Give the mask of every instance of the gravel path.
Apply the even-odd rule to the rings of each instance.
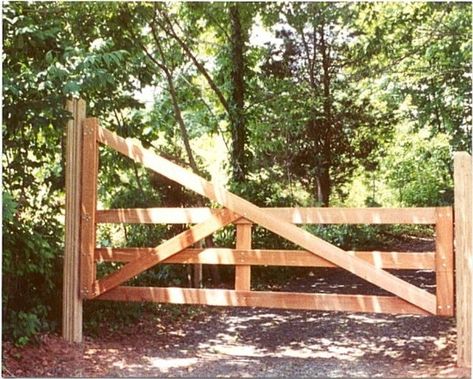
[[[337,312],[291,311],[245,308],[193,307],[185,306],[170,307],[152,314],[147,314],[138,323],[130,323],[119,329],[113,329],[114,324],[100,324],[99,333],[93,337],[87,335],[82,345],[67,344],[56,335],[44,335],[40,343],[18,349],[7,342],[3,343],[2,376],[108,377],[353,377],[468,377],[467,373],[455,369],[455,326],[453,318]],[[380,294],[384,292],[341,270],[327,269],[311,270],[298,270],[293,280],[283,286],[273,286],[271,290]],[[399,272],[403,278],[430,291],[435,290],[435,279],[432,272],[412,272]]]
[[[450,374],[457,375],[453,370],[454,329],[451,320],[431,317],[382,316],[378,315],[319,312],[302,312],[247,309],[226,309],[174,330],[163,331],[162,335],[168,342],[164,349],[154,350],[152,342],[143,344],[144,364],[138,366],[124,360],[114,362],[116,375],[131,376],[155,375],[212,377],[217,376],[276,377],[340,377],[433,376]]]
[[[87,337],[83,346],[69,345],[54,336],[45,336],[40,346],[18,349],[4,344],[4,376],[36,376],[179,377],[264,377],[412,377],[423,376],[458,377],[462,374],[455,368],[455,332],[453,319],[421,316],[396,316],[334,312],[293,311],[241,308],[213,308],[199,307],[200,311],[189,321],[163,322],[150,316],[141,322],[118,331],[108,330],[104,324],[103,331],[95,338]]]

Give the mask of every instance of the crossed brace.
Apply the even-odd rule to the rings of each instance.
[[[85,176],[82,185],[82,224],[81,247],[82,257],[81,270],[82,296],[86,298],[95,298],[105,293],[208,236],[225,226],[234,222],[242,217],[269,230],[298,245],[310,252],[432,314],[437,314],[437,304],[435,295],[413,285],[358,257],[348,254],[343,250],[284,220],[275,219],[262,209],[242,198],[159,156],[135,142],[123,138],[104,128],[100,127],[97,119],[89,118],[84,121],[83,158],[83,171],[90,173],[91,177]],[[96,208],[95,190],[98,162],[97,141],[106,145],[150,169],[219,204],[224,207],[204,221],[173,237],[152,250],[149,255],[139,257],[129,262],[113,273],[99,280],[95,279],[95,264],[94,260],[95,240],[95,226],[92,217]]]

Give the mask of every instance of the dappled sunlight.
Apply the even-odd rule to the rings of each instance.
[[[196,358],[170,358],[148,357],[143,358],[148,361],[151,368],[156,368],[160,371],[164,373],[168,373],[170,369],[182,368],[183,367],[188,367],[197,363],[198,359]]]
[[[312,358],[313,359],[335,359],[349,361],[354,361],[365,354],[362,349],[354,347],[338,346],[331,341],[325,339],[325,340],[320,343],[306,345],[305,343],[295,344],[291,344],[291,346],[285,346],[279,349],[275,356],[278,357],[288,357],[304,359]]]
[[[225,210],[175,208],[166,210],[160,209],[110,210],[99,213],[99,222],[123,222],[128,219],[134,222],[201,223],[143,254],[154,258],[154,264],[169,258],[168,263],[177,263],[238,264],[302,265],[332,268],[335,264],[356,275],[345,275],[341,283],[336,275],[312,280],[305,284],[308,294],[287,292],[241,291],[171,288],[148,288],[124,287],[104,295],[104,299],[149,301],[182,304],[203,304],[233,306],[262,306],[294,309],[352,310],[377,312],[434,313],[435,297],[410,284],[410,277],[400,272],[397,278],[383,269],[426,269],[430,271],[417,271],[416,285],[431,291],[436,290],[431,274],[435,264],[434,253],[363,251],[345,251],[291,224],[433,224],[436,220],[436,208],[410,209],[358,208],[282,208],[262,209],[239,197],[144,149],[133,142],[102,131],[112,147],[147,167],[224,206]],[[341,375],[348,372],[363,375],[369,372],[376,377],[376,371],[396,361],[409,362],[414,371],[419,367],[430,368],[436,354],[440,355],[452,345],[447,332],[437,329],[437,334],[421,334],[435,330],[433,318],[425,318],[384,316],[361,313],[294,312],[236,309],[223,312],[210,322],[201,322],[191,327],[164,329],[160,337],[171,339],[164,352],[151,349],[141,356],[139,363],[118,358],[112,362],[112,367],[126,371],[132,375],[140,370],[172,375],[202,369],[208,364],[221,361],[244,376],[250,372],[252,362],[259,359],[277,359],[281,362],[295,360],[302,362],[309,360],[342,365]],[[300,246],[305,247],[306,251],[281,251],[233,249],[189,249],[191,244],[228,223],[241,223],[240,216],[248,219]],[[394,302],[392,297],[359,295],[361,288],[368,288],[369,295],[393,293],[409,302]],[[379,367],[350,371],[350,365],[367,365],[369,361],[377,361]],[[107,260],[114,252],[104,249],[98,252]]]
[[[358,313],[354,313],[356,314],[350,314],[345,317],[348,319],[354,320],[362,322],[366,324],[377,324],[382,323],[384,324],[395,323],[395,320],[388,319],[384,318],[379,318],[374,315],[370,314],[370,315]]]
[[[123,324],[119,330],[105,324],[101,325],[94,337],[87,336],[82,346],[74,352],[68,352],[63,345],[50,345],[50,356],[63,357],[66,353],[69,361],[80,362],[78,376],[129,377],[214,377],[218,376],[243,377],[302,377],[306,376],[339,377],[384,377],[388,374],[393,377],[446,376],[458,377],[462,374],[455,367],[455,335],[454,320],[442,317],[359,313],[272,310],[245,308],[213,308],[201,307],[194,317],[181,313],[189,307],[173,306],[174,313],[146,313],[142,320]]]
[[[136,364],[127,363],[125,359],[123,359],[113,363],[112,366],[120,369],[126,369],[139,370],[141,366],[141,364]]]
[[[251,345],[242,345],[234,346],[222,345],[218,345],[213,347],[212,352],[214,353],[227,355],[234,356],[259,357],[267,356],[266,354],[256,347]]]

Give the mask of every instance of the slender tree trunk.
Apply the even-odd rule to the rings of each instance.
[[[175,119],[179,127],[187,156],[188,156],[189,164],[193,171],[201,176],[201,173],[194,158],[187,129],[184,122],[178,100],[177,93],[174,83],[172,69],[167,64],[160,40],[153,25],[152,27],[152,32],[156,45],[158,51],[161,58],[161,62],[157,61],[143,46],[144,51],[163,72],[166,78],[173,108]],[[195,264],[187,267],[187,274],[189,286],[198,288],[202,287],[202,264]],[[198,202],[198,206],[202,206],[203,204],[199,198]],[[200,243],[203,248],[205,243]]]
[[[167,80],[173,106],[175,117],[180,129],[182,138],[189,161],[190,166],[195,173],[200,174],[200,172],[193,155],[188,134],[182,115],[177,98],[177,94],[171,74],[167,69],[165,73]],[[192,287],[201,288],[203,284],[202,264],[193,264],[191,270],[188,270],[188,278],[190,278],[189,283]],[[198,202],[198,206],[203,206],[203,204],[199,198]],[[199,247],[205,247],[205,242],[201,242]]]
[[[231,110],[230,114],[232,133],[232,173],[234,182],[243,182],[247,173],[246,150],[246,140],[247,138],[244,108],[245,84],[244,79],[245,63],[244,58],[244,48],[245,40],[242,29],[240,11],[238,4],[233,4],[229,10],[231,29],[231,55],[233,64],[231,73],[232,87],[230,106]]]
[[[155,14],[156,16],[154,20],[167,35],[175,40],[182,48],[184,52],[192,61],[197,69],[204,77],[218,98],[220,102],[227,112],[230,113],[230,108],[228,103],[222,91],[218,87],[203,64],[200,62],[191,50],[190,46],[181,38],[178,35],[174,29],[173,21],[168,17],[167,11],[158,6],[159,3],[155,3]],[[162,19],[160,20],[157,14],[161,15]]]
[[[313,148],[316,149],[315,173],[315,193],[317,201],[324,207],[328,207],[331,188],[330,172],[331,162],[331,140],[332,136],[331,95],[330,87],[331,83],[329,70],[330,68],[330,60],[324,34],[324,24],[320,26],[314,26],[312,31],[313,51],[312,55],[303,29],[299,30],[304,49],[306,59],[309,72],[309,84],[314,97],[318,96],[319,85],[316,81],[316,52],[320,51],[322,63],[322,69],[323,105],[323,122],[317,122],[315,118],[308,124],[310,128],[321,128],[321,132],[314,130],[310,130],[308,136],[313,139]],[[316,114],[320,112],[317,108],[313,108],[311,113]]]
[[[186,126],[185,125],[179,105],[177,97],[177,91],[176,91],[171,73],[166,69],[165,74],[167,80],[169,92],[171,96],[171,100],[173,107],[175,119],[179,127],[181,133],[181,137],[183,142],[189,162],[190,166],[195,173],[200,174],[200,172],[197,165],[190,145],[190,141]]]
[[[331,63],[330,59],[329,48],[326,44],[325,37],[325,26],[322,22],[320,26],[319,33],[320,48],[322,57],[322,67],[323,81],[322,79],[324,97],[323,104],[323,114],[324,112],[323,123],[322,162],[318,179],[318,198],[324,207],[329,207],[329,199],[331,190],[330,169],[332,165],[332,153],[331,148],[333,123],[332,116],[331,80],[330,71],[330,67]]]
[[[203,75],[210,86],[227,112],[230,120],[232,139],[232,150],[231,155],[232,177],[235,182],[244,182],[247,171],[247,165],[246,142],[247,138],[246,129],[246,123],[244,113],[244,101],[245,91],[244,72],[245,66],[244,55],[245,41],[246,37],[241,24],[240,6],[237,4],[232,4],[229,9],[229,17],[231,32],[230,42],[231,50],[231,57],[233,62],[231,75],[232,87],[231,95],[229,101],[225,98],[224,94],[218,87],[205,67],[197,58],[186,41],[177,34],[174,28],[175,23],[169,16],[163,7],[155,5],[155,14],[156,16],[154,20],[167,35],[175,40],[180,45],[184,52],[192,61],[199,72]]]
[[[327,167],[322,167],[316,179],[316,184],[317,198],[320,203],[322,207],[329,207],[329,200],[331,189],[331,184],[329,168]]]

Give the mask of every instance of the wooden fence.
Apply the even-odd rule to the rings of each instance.
[[[395,296],[379,296],[295,293],[251,291],[251,266],[338,267],[329,261],[306,250],[272,250],[251,248],[251,234],[253,223],[246,219],[240,218],[233,222],[236,226],[236,248],[210,248],[206,249],[186,248],[160,263],[235,265],[235,290],[121,287],[103,294],[98,299],[222,305],[258,306],[286,308],[396,313],[430,314],[427,310],[404,301]],[[393,209],[380,208],[360,209],[332,208],[264,208],[265,213],[275,220],[283,220],[292,224],[432,224],[436,226],[436,252],[392,252],[368,251],[346,252],[347,256],[355,256],[369,263],[376,269],[392,269],[435,270],[437,280],[437,309],[435,313],[441,315],[453,315],[453,265],[452,242],[452,208],[415,208]],[[202,222],[221,211],[207,208],[152,208],[148,209],[121,209],[96,211],[95,223],[133,223],[194,224]],[[159,248],[95,248],[94,258],[96,262],[105,261],[127,262],[151,256],[159,252]]]
[[[79,119],[75,126],[82,130],[82,141],[70,139],[70,143],[77,144],[75,152],[68,155],[75,167],[69,167],[69,177],[81,178],[77,193],[72,191],[75,181],[68,180],[66,222],[66,255],[75,257],[80,254],[80,270],[76,258],[69,258],[65,272],[64,334],[68,340],[78,340],[80,318],[75,319],[80,306],[74,304],[86,299],[129,301],[149,301],[186,304],[200,304],[234,306],[271,307],[291,309],[331,310],[442,315],[451,317],[454,313],[453,236],[453,215],[451,207],[390,209],[384,208],[261,208],[215,185],[144,148],[139,144],[121,137],[100,126],[95,118]],[[223,208],[165,208],[97,210],[97,178],[100,142],[137,162],[219,204]],[[435,226],[435,251],[420,252],[345,251],[299,228],[299,224],[422,224]],[[389,292],[395,296],[342,295],[338,294],[253,291],[251,287],[251,266],[273,266],[334,267],[342,268]],[[129,287],[123,284],[155,265],[171,263],[188,264],[218,264],[235,266],[235,286],[234,290],[188,288]],[[189,224],[193,226],[156,247],[144,248],[105,248],[96,246],[96,228],[99,223],[140,223]],[[301,247],[301,250],[283,250],[253,249],[251,238],[253,225],[259,225]],[[385,269],[434,270],[436,275],[436,292],[433,294],[399,278]],[[231,223],[236,227],[235,248],[194,248],[197,242]],[[123,267],[103,278],[96,278],[96,263],[104,261],[124,262]],[[81,156],[81,165],[71,158]],[[78,223],[80,227],[80,238],[76,237]]]

